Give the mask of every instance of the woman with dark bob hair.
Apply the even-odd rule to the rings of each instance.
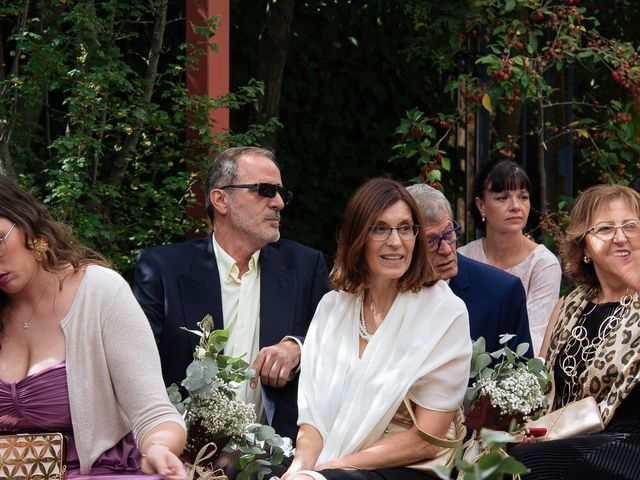
[[[305,340],[302,356],[298,403],[300,428],[293,462],[285,476],[286,480],[321,479],[371,479],[406,480],[431,478],[424,472],[404,467],[435,456],[440,449],[422,438],[420,430],[444,438],[463,399],[468,379],[471,348],[467,313],[463,302],[452,293],[444,281],[437,282],[427,254],[422,216],[411,195],[398,182],[378,177],[362,185],[349,200],[338,239],[337,255],[331,277],[333,290],[321,300]],[[385,433],[392,419],[407,421],[407,410],[401,407],[406,396],[417,415],[417,425],[397,433]]]
[[[628,277],[619,274],[640,265],[640,194],[627,187],[620,186],[598,185],[585,190],[577,199],[571,214],[571,220],[560,253],[566,273],[580,285],[556,304],[545,338],[541,353],[546,357],[553,379],[549,400],[550,409],[554,410],[591,395],[596,400],[605,428],[603,432],[540,443],[533,443],[513,448],[512,453],[530,468],[532,473],[524,477],[528,479],[640,479],[640,415],[640,387],[640,301],[637,288],[629,285]]]
[[[161,374],[159,358],[151,330],[145,316],[124,279],[108,267],[102,256],[78,243],[67,227],[54,221],[44,207],[7,177],[0,176],[0,429],[3,435],[24,433],[61,432],[66,438],[66,479],[121,475],[125,478],[153,478],[186,479],[185,471],[178,457],[185,443],[185,428],[182,418],[168,400]]]
[[[559,295],[562,272],[558,260],[544,245],[538,244],[524,234],[530,210],[530,199],[531,183],[523,167],[510,160],[502,160],[489,163],[482,168],[475,180],[473,190],[474,202],[470,208],[476,226],[485,232],[485,236],[458,249],[459,253],[469,258],[497,267],[520,278],[526,293],[530,333],[535,353],[539,352],[553,306]]]

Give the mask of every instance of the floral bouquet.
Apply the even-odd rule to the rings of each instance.
[[[254,473],[260,479],[270,472],[270,466],[280,464],[285,456],[290,456],[293,449],[291,440],[277,435],[272,427],[256,423],[255,405],[237,400],[235,392],[241,383],[253,378],[254,372],[243,358],[226,356],[221,353],[228,339],[229,330],[213,330],[213,318],[209,314],[198,324],[199,330],[187,330],[201,338],[194,352],[194,361],[187,367],[186,377],[180,384],[189,393],[184,400],[177,384],[172,384],[167,390],[170,399],[185,419],[188,431],[188,438],[185,450],[186,457],[194,466],[190,474],[191,479],[196,473],[203,477],[220,478],[220,474],[211,476],[211,471],[206,472],[200,464],[206,462],[212,464],[223,451],[235,453],[238,459],[238,480],[249,479]]]
[[[473,345],[470,377],[473,383],[468,389],[465,401],[466,426],[475,432],[474,436],[456,451],[453,470],[446,467],[437,467],[436,474],[441,480],[501,480],[505,478],[515,478],[528,471],[527,467],[508,454],[506,448],[507,444],[520,441],[526,420],[535,417],[546,405],[547,400],[544,393],[551,378],[542,359],[538,358],[528,359],[523,356],[530,348],[526,343],[518,345],[515,352],[505,345],[515,336],[511,335],[502,335],[499,343],[504,347],[493,353],[486,352],[486,342],[481,336]]]
[[[475,381],[467,392],[465,401],[466,421],[467,427],[479,433],[482,428],[512,432],[521,430],[528,418],[535,418],[548,405],[545,393],[550,377],[543,360],[539,358],[526,359],[524,355],[530,347],[527,343],[518,345],[515,352],[505,345],[514,335],[501,335],[500,344],[505,346],[496,352],[488,353],[485,349],[485,340],[481,337],[474,342],[470,378]]]

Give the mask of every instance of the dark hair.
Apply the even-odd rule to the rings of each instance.
[[[268,158],[275,163],[275,154],[270,150],[258,147],[248,146],[236,147],[227,149],[218,156],[208,170],[207,179],[207,183],[205,191],[205,202],[206,210],[210,220],[214,222],[215,211],[211,205],[210,194],[211,190],[216,189],[229,184],[233,184],[238,176],[238,171],[237,160],[244,156],[259,156]]]
[[[330,280],[333,288],[353,293],[361,293],[369,284],[369,271],[365,256],[365,246],[369,233],[369,229],[387,208],[399,201],[404,201],[410,209],[414,223],[423,226],[424,220],[414,199],[400,183],[386,178],[375,178],[366,182],[353,194],[348,202],[339,235],[335,262],[330,275]],[[399,291],[419,291],[423,286],[434,284],[437,279],[428,255],[424,230],[420,228],[416,240],[410,265],[407,271],[399,280]]]
[[[531,182],[525,170],[517,163],[511,160],[503,159],[487,163],[480,171],[474,180],[473,189],[473,200],[471,203],[471,213],[475,224],[477,228],[484,230],[484,225],[481,214],[475,202],[476,197],[483,199],[486,191],[497,193],[505,191],[525,190],[531,193]]]
[[[631,208],[640,219],[640,194],[631,188],[617,185],[596,185],[587,189],[578,196],[573,207],[569,225],[566,230],[565,236],[560,248],[560,257],[566,274],[574,281],[595,288],[600,288],[600,282],[596,274],[593,262],[584,263],[583,259],[584,255],[585,235],[587,231],[592,225],[593,219],[600,210],[607,207],[612,201],[621,200]]]
[[[71,265],[76,270],[82,266],[89,264],[109,265],[107,260],[99,253],[84,246],[76,240],[69,227],[53,220],[46,208],[31,195],[16,183],[5,176],[0,175],[0,217],[4,218],[15,224],[23,232],[25,248],[32,250],[33,241],[39,238],[47,239],[48,247],[41,263],[44,270],[51,272],[59,271]],[[0,319],[8,301],[6,294],[0,291]],[[3,326],[0,322],[0,331]]]

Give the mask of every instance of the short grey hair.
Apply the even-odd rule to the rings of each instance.
[[[238,168],[237,161],[244,156],[255,156],[266,157],[275,163],[275,155],[273,151],[259,147],[247,146],[230,148],[220,154],[209,168],[207,176],[207,182],[205,192],[205,204],[208,216],[212,222],[214,219],[215,211],[211,203],[210,196],[210,192],[214,189],[220,188],[226,185],[233,184],[236,180],[238,176]]]
[[[406,188],[416,202],[427,223],[437,223],[443,216],[447,215],[453,220],[453,214],[450,203],[442,192],[425,184],[415,184]]]

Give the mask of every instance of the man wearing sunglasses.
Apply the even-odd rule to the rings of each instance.
[[[456,243],[459,237],[460,227],[455,224],[450,203],[441,192],[424,184],[408,186],[408,190],[416,201],[425,218],[425,229],[428,245],[429,257],[440,279],[447,281],[452,291],[465,302],[469,315],[471,337],[474,341],[481,336],[485,338],[487,351],[491,352],[503,347],[499,343],[499,335],[504,334],[515,334],[507,345],[514,350],[518,344],[525,342],[531,344],[527,312],[525,291],[521,282],[517,277],[493,267],[465,257],[456,251]],[[532,356],[531,345],[527,355]]]
[[[243,384],[238,391],[238,398],[255,404],[259,421],[267,421],[282,435],[295,439],[297,430],[297,381],[295,373],[300,361],[300,349],[318,302],[327,290],[327,267],[322,253],[295,242],[281,239],[279,230],[281,210],[292,201],[292,193],[282,186],[281,175],[271,151],[254,147],[241,147],[225,150],[209,168],[205,201],[214,232],[205,238],[142,250],[137,260],[134,293],[150,321],[159,348],[165,382],[180,384],[193,357],[193,352],[199,338],[180,328],[197,329],[197,324],[207,313],[212,315],[216,329],[228,328],[230,332],[224,354],[244,357],[256,371],[256,378],[248,385]]]

